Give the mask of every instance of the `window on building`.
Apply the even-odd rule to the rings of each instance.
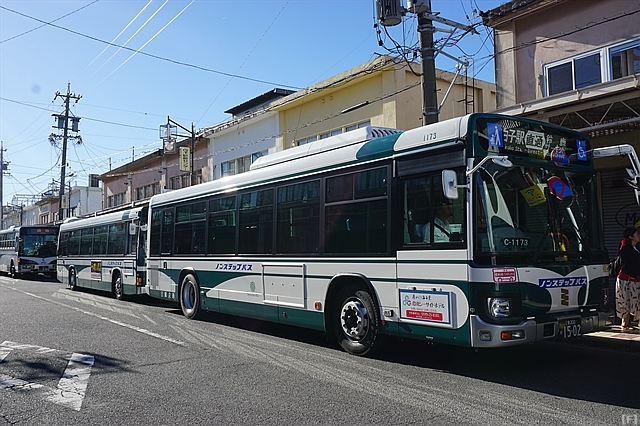
[[[303,145],[327,138],[354,130],[371,125],[370,120],[366,120],[361,122],[356,123],[343,127],[335,129],[330,130],[316,135],[304,138],[295,141],[295,146]]]
[[[602,82],[602,72],[600,52],[572,59],[548,68],[547,74],[548,82],[548,94],[552,95],[597,84]]]
[[[268,150],[263,150],[265,151],[256,152],[252,154],[237,158],[233,160],[228,161],[221,163],[221,177],[229,176],[249,171],[252,163],[260,157],[268,154]]]
[[[124,193],[115,194],[111,196],[109,196],[107,201],[108,207],[116,207],[122,205],[126,203],[126,192],[122,192]]]
[[[180,176],[170,177],[169,185],[170,189],[180,189]]]
[[[640,73],[640,40],[639,40],[610,49],[611,77],[612,79],[616,79]]]
[[[199,184],[204,182],[203,178],[203,174],[202,169],[199,169],[194,172],[194,174],[195,184]]]
[[[230,160],[232,161],[223,162],[221,165],[221,177],[235,175],[235,160]]]
[[[615,45],[603,47],[591,52],[548,64],[544,68],[544,76],[546,80],[546,92],[547,96],[584,88],[596,84],[621,78],[640,73],[640,38]]]

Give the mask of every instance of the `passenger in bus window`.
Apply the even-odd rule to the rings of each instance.
[[[449,200],[443,197],[436,202],[435,215],[433,221],[425,225],[423,233],[424,238],[423,242],[430,243],[431,241],[431,226],[433,222],[434,229],[433,231],[434,237],[434,243],[445,242],[449,242],[451,237],[451,232],[450,225],[447,219],[452,216],[452,208]]]

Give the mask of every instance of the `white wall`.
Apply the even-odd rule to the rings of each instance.
[[[209,136],[209,162],[210,170],[213,170],[212,180],[221,178],[221,163],[258,152],[267,150],[271,153],[276,151],[276,142],[279,131],[279,125],[277,113],[272,112],[261,115],[253,119],[232,127],[216,132]]]
[[[69,207],[76,207],[74,212],[75,216],[79,216],[96,212],[102,210],[102,189],[94,187],[83,187],[77,186],[71,188]]]

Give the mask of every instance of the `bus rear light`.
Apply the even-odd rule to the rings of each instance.
[[[144,286],[143,279],[140,277],[136,277],[136,285],[139,286]]]
[[[479,340],[484,341],[491,341],[491,332],[488,330],[480,330],[479,333]]]
[[[503,341],[508,340],[517,340],[524,339],[525,335],[524,330],[518,330],[514,331],[502,331],[501,334],[501,338]]]
[[[321,311],[322,309],[322,303],[318,301],[317,300],[314,304],[314,308],[318,311]]]

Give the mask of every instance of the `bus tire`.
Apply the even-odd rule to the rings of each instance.
[[[124,300],[125,298],[123,287],[122,280],[120,273],[116,273],[115,279],[113,281],[113,291],[114,295],[117,300]]]
[[[200,291],[198,282],[193,274],[186,274],[181,282],[179,294],[181,308],[184,316],[190,319],[194,319],[198,317],[201,311],[200,304]]]
[[[367,354],[373,347],[379,333],[379,312],[369,292],[352,284],[339,291],[336,297],[337,302],[334,306],[332,320],[333,328],[336,339],[342,348],[348,353],[359,356]]]
[[[14,279],[18,278],[17,277],[16,269],[14,264],[12,261],[10,267],[9,272],[9,276]]]
[[[77,280],[75,270],[71,269],[69,272],[69,281],[68,286],[69,284],[69,289],[73,291],[77,290]]]

